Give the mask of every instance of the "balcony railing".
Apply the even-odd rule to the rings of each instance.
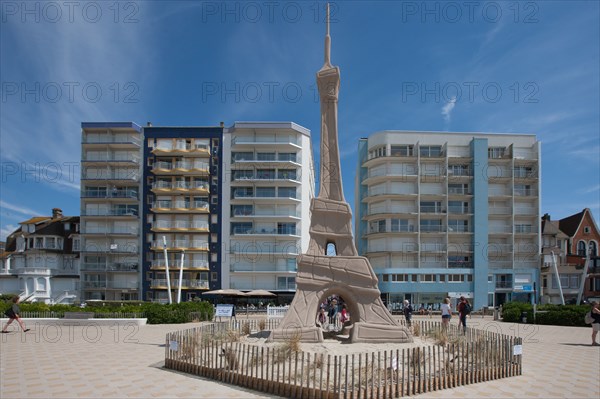
[[[208,280],[194,280],[182,279],[182,288],[209,289],[209,284]],[[153,279],[150,284],[152,288],[167,288],[167,279]],[[179,279],[170,279],[170,288],[179,288]]]
[[[82,143],[87,144],[126,144],[131,143],[139,146],[141,143],[141,138],[136,135],[115,135],[117,136],[109,135],[104,135],[100,136],[94,136],[96,137],[85,136],[82,141]]]
[[[112,154],[94,155],[88,154],[83,156],[83,161],[86,162],[130,162],[138,164],[140,161],[140,156],[128,155],[127,157],[119,155]]]
[[[436,206],[420,206],[420,209],[421,213],[433,213],[437,214],[446,213],[445,209],[440,208],[442,207]]]
[[[508,215],[512,214],[512,209],[509,207],[489,207],[488,212],[493,215]]]
[[[515,196],[521,196],[519,197],[528,196],[535,196],[537,195],[537,191],[533,189],[521,189],[515,188],[514,193]]]
[[[135,262],[129,263],[117,263],[111,262],[107,263],[103,262],[97,263],[91,263],[83,262],[80,268],[84,271],[115,271],[134,272],[138,270],[139,265]]]
[[[472,213],[472,209],[470,207],[456,206],[449,206],[448,208],[448,212],[454,214],[467,214]]]
[[[134,181],[138,181],[140,177],[139,173],[137,173],[137,169],[132,169],[128,172],[116,172],[104,171],[100,173],[89,173],[85,172],[81,175],[83,180],[115,180]]]
[[[237,235],[296,235],[296,228],[272,229],[259,229],[235,228],[232,230],[232,234]]]
[[[474,266],[473,262],[469,261],[448,261],[448,267],[451,268],[473,268]]]
[[[257,212],[237,210],[233,212],[233,217],[291,217],[300,217],[300,213],[291,211],[269,211],[271,212],[263,211]]]
[[[137,235],[139,230],[135,227],[85,227],[81,229],[81,234],[103,234],[107,235],[112,234],[119,235],[117,234],[126,235]]]
[[[86,190],[82,192],[82,197],[87,198],[129,198],[138,199],[138,192],[135,190],[115,190],[109,191],[111,190],[104,191],[90,190]]]
[[[157,221],[153,223],[153,228],[158,229],[170,229],[193,230],[209,230],[209,222],[200,222],[178,221],[173,222],[165,221]]]
[[[203,250],[208,250],[209,246],[208,242],[199,240],[172,240],[166,242],[167,249],[168,248],[196,249]],[[156,240],[151,243],[151,247],[154,248],[162,249],[164,244],[163,240]]]
[[[234,137],[232,140],[232,145],[240,144],[250,144],[254,145],[259,144],[287,144],[300,145],[298,139],[294,137],[284,136],[279,136],[260,138],[262,137],[258,136],[254,138],[242,137]]]
[[[512,233],[512,227],[510,226],[489,226],[488,229],[488,233],[497,234],[508,233],[508,234]]]
[[[446,227],[444,226],[438,225],[440,226],[425,225],[421,225],[420,227],[420,231],[425,233],[444,232],[446,231]]]
[[[496,281],[495,287],[498,289],[512,289],[513,285],[512,281]]]
[[[93,210],[88,210],[82,211],[81,215],[84,216],[138,216],[138,209],[119,209],[105,210],[101,209]]]
[[[182,171],[191,170],[209,170],[209,164],[204,162],[185,162],[181,161],[179,162],[170,163],[166,162],[156,162],[151,169],[156,170],[162,170],[173,171],[184,170]]]
[[[184,269],[188,268],[189,269],[209,269],[209,264],[208,260],[194,260],[190,261],[188,260],[184,260],[183,267]],[[151,267],[159,269],[165,269],[166,265],[165,261],[161,259],[151,261]],[[181,266],[181,260],[174,261],[170,260],[169,263],[169,269],[179,269]]]
[[[178,201],[160,200],[152,203],[152,208],[157,209],[185,209],[189,210],[194,209],[209,209],[209,204],[205,201],[194,201],[190,202],[182,201]]]
[[[459,188],[449,187],[448,189],[448,193],[452,195],[471,195],[472,193],[470,189],[466,188]]]
[[[173,183],[161,181],[157,181],[152,184],[152,189],[180,190],[209,190],[209,183],[202,183],[176,182]]]

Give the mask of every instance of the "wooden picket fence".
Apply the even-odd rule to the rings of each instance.
[[[165,368],[172,369],[276,395],[293,398],[357,398],[361,399],[402,397],[519,375],[522,373],[522,356],[515,346],[522,345],[522,338],[509,336],[487,331],[471,329],[464,335],[454,326],[450,326],[443,335],[441,323],[426,321],[413,322],[413,326],[417,324],[421,334],[443,339],[438,343],[377,352],[336,355],[295,351],[283,345],[273,347],[237,342],[239,331],[228,323],[215,323],[196,328],[169,333],[166,338]]]

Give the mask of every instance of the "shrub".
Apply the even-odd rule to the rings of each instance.
[[[587,326],[584,322],[584,315],[591,309],[586,305],[561,305],[547,304],[537,306],[537,310],[542,312],[536,313],[535,324],[550,325],[573,326]],[[512,302],[503,305],[502,318],[504,322],[520,322],[521,312],[527,312],[527,324],[534,324],[533,309],[533,305],[525,303]]]

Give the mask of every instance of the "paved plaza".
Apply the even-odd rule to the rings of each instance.
[[[27,326],[33,330],[25,334],[16,330],[16,325],[10,325],[11,333],[0,335],[0,398],[175,398],[255,398],[271,396],[193,376],[163,369],[165,333],[195,326],[194,324],[130,326],[126,325],[102,326],[71,326],[43,325],[28,319]],[[478,318],[474,316],[468,321],[476,328],[484,328],[523,338],[523,376],[515,377],[424,394],[417,397],[445,398],[449,397],[486,398],[600,398],[600,347],[591,347],[591,328],[577,327],[537,326],[493,322],[490,318]]]

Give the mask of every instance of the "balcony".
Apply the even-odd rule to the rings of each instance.
[[[209,289],[209,284],[208,280],[194,280],[182,279],[182,289]],[[153,279],[150,283],[150,289],[167,289],[168,287],[166,279]],[[179,287],[179,279],[170,279],[170,288],[175,289]]]
[[[390,233],[415,233],[415,225],[399,225],[397,226],[391,226],[391,228],[374,226],[370,227],[369,231],[367,235],[377,234]]]
[[[195,182],[194,183],[178,181],[173,183],[162,181],[157,181],[152,184],[151,191],[157,194],[174,193],[206,194],[210,193],[209,192],[209,184],[202,182],[203,183]]]
[[[93,173],[86,171],[82,174],[82,180],[91,181],[109,181],[115,183],[125,183],[138,182],[140,178],[140,175],[137,168],[132,168],[130,169],[122,169],[119,171],[113,171],[105,170],[98,172],[97,170]]]
[[[469,261],[448,261],[448,267],[451,268],[473,268],[474,266],[473,262]]]
[[[510,196],[512,195],[510,191],[511,190],[507,188],[505,189],[496,188],[492,188],[488,190],[488,196],[493,197],[497,197]]]
[[[295,154],[291,155],[277,154],[277,156],[264,156],[266,157],[256,156],[251,157],[249,156],[241,156],[232,158],[232,166],[241,165],[263,165],[267,167],[277,167],[302,166],[297,161]]]
[[[256,212],[248,211],[249,212],[241,211],[236,211],[232,213],[232,218],[258,218],[256,219],[265,218],[274,218],[281,219],[285,218],[298,219],[300,218],[300,212],[280,211],[274,211],[269,212],[265,211]]]
[[[82,271],[120,272],[133,272],[137,273],[138,267],[139,267],[138,263],[133,262],[127,263],[121,263],[109,262],[107,263],[103,262],[101,263],[82,263],[81,268]]]
[[[80,233],[83,235],[114,235],[133,236],[138,235],[139,231],[137,227],[83,227]]]
[[[362,197],[363,202],[369,202],[371,199],[376,200],[385,199],[391,197],[402,197],[415,198],[418,192],[414,191],[384,190],[370,190],[364,193]]]
[[[442,207],[436,206],[420,206],[420,212],[423,213],[443,214],[446,213],[445,209],[440,208]]]
[[[536,234],[537,230],[536,226],[528,225],[523,225],[515,224],[515,234]]]
[[[160,200],[153,203],[151,207],[151,211],[157,213],[179,213],[198,212],[209,213],[209,206],[208,202],[204,201],[178,201]]]
[[[448,190],[448,194],[451,195],[472,195],[470,188],[465,188],[449,187]]]
[[[499,256],[508,255],[512,254],[513,250],[513,245],[511,244],[505,244],[489,243],[487,248],[487,252],[488,256],[495,256],[495,257]]]
[[[512,208],[510,207],[489,207],[488,210],[489,215],[512,215]]]
[[[449,225],[448,228],[448,232],[451,233],[470,233],[472,232],[472,228],[470,226],[462,225]]]
[[[537,197],[537,190],[533,189],[523,189],[515,188],[514,192],[514,196],[517,197]]]
[[[88,245],[81,251],[82,253],[99,254],[132,255],[138,255],[138,250],[137,245],[133,244],[125,245],[112,244],[108,246],[100,245]]]
[[[102,281],[84,281],[81,283],[83,289],[103,289],[126,290],[137,290],[138,286],[137,282],[124,282]]]
[[[448,213],[453,214],[470,214],[473,212],[472,211],[471,207],[457,206],[449,206],[448,209]]]
[[[125,166],[134,165],[138,165],[141,159],[139,156],[133,155],[126,157],[122,156],[118,156],[109,153],[101,155],[94,155],[88,154],[87,156],[85,151],[83,155],[82,164],[88,166],[93,165],[102,166],[106,166],[110,164],[110,166],[122,165]]]
[[[81,195],[81,198],[87,198],[110,199],[138,199],[138,194],[137,190],[123,189],[119,189],[115,190],[84,190]]]
[[[289,256],[297,256],[300,252],[299,246],[295,244],[286,244],[282,245],[278,244],[272,245],[273,244],[262,245],[259,243],[254,244],[250,242],[248,246],[232,248],[229,252],[233,257],[241,257],[245,260],[247,255],[261,255],[270,256],[279,255],[286,259]]]
[[[512,281],[496,281],[495,285],[496,289],[512,289],[513,285]]]
[[[133,218],[137,218],[138,210],[134,208],[124,209],[119,208],[110,210],[98,209],[94,209],[86,210],[81,212],[81,216],[92,217],[110,217],[114,216],[116,217]]]
[[[488,226],[488,234],[512,234],[512,226]]]
[[[200,240],[167,240],[166,247],[167,250],[184,251],[209,251],[209,246],[208,242]],[[159,250],[163,250],[164,244],[163,240],[158,240],[151,242],[151,250],[157,251]]]
[[[166,221],[155,221],[152,226],[152,231],[192,231],[209,232],[210,227],[208,222],[201,222],[179,221],[172,222]]]
[[[301,144],[298,138],[293,136],[277,136],[263,137],[257,136],[255,137],[234,137],[231,143],[232,147],[244,147],[246,146],[251,148],[260,147],[274,147],[289,146],[295,148],[301,148]]]
[[[232,182],[235,183],[245,182],[243,183],[252,182],[258,182],[262,183],[269,182],[275,183],[286,182],[291,182],[295,183],[300,184],[300,181],[295,173],[278,173],[277,175],[273,174],[252,174],[236,176],[232,176]]]
[[[183,270],[209,270],[209,264],[208,260],[194,260],[190,261],[186,259],[183,264]],[[151,263],[151,270],[166,270],[166,265],[164,260],[161,259],[157,260],[153,260]],[[169,261],[169,270],[179,270],[181,267],[181,261],[180,260],[176,261]]]
[[[446,226],[436,225],[421,225],[419,230],[423,233],[439,233],[446,232]]]
[[[209,145],[205,144],[176,143],[175,145],[168,146],[170,145],[159,146],[152,149],[151,153],[159,156],[163,155],[165,156],[169,155],[178,156],[210,156],[210,149]]]
[[[267,202],[290,203],[296,203],[300,201],[297,195],[281,196],[275,196],[273,195],[269,196],[255,195],[251,193],[249,194],[234,193],[232,200],[247,200],[258,201],[263,202],[263,201]]]
[[[266,228],[258,229],[234,228],[232,231],[232,235],[256,235],[263,236],[261,235],[274,236],[297,236],[295,228],[273,229],[264,229]]]
[[[83,137],[82,144],[87,145],[112,145],[111,147],[118,148],[124,146],[130,146],[132,145],[138,147],[141,145],[141,139],[139,135],[111,135],[108,134],[104,135],[97,135],[91,136],[87,135]]]
[[[423,252],[433,252],[437,253],[444,252],[446,251],[446,247],[444,244],[440,243],[421,243],[420,247],[420,251]]]
[[[384,168],[370,169],[367,175],[360,184],[366,185],[373,184],[382,181],[392,180],[411,181],[415,181],[418,175],[418,169],[416,165],[406,165],[402,164],[400,168]]]
[[[156,162],[152,167],[151,172],[156,175],[184,175],[188,174],[193,175],[207,175],[209,172],[209,164],[204,162],[195,162],[179,161],[171,163],[167,162]]]

